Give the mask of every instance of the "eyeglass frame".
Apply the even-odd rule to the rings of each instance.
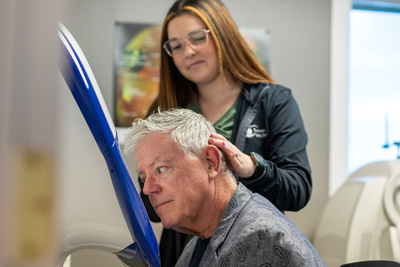
[[[179,57],[183,55],[186,47],[186,41],[192,49],[196,50],[199,48],[194,47],[189,38],[172,38],[174,39],[170,39],[164,42],[163,47],[164,49],[170,57]],[[175,40],[182,41],[183,47],[182,52],[183,50],[182,54],[175,55],[175,56],[168,50],[167,45],[171,40]],[[206,47],[207,46],[209,42],[209,38],[208,34],[211,32],[210,29],[200,29],[193,31],[188,34],[189,36],[193,33],[201,31],[205,32],[206,36],[206,42],[204,46],[202,47]]]

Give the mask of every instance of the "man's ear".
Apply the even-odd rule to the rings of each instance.
[[[207,164],[208,169],[210,176],[210,178],[215,178],[220,171],[221,163],[221,154],[217,147],[213,145],[208,145],[205,149],[205,153]]]

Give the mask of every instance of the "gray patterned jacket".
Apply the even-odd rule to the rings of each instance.
[[[310,242],[292,222],[283,214],[272,205],[267,199],[256,193],[253,193],[240,183],[223,215],[207,247],[200,264],[199,267],[230,266],[247,267],[296,266],[326,266]],[[195,249],[198,238],[196,236],[188,243],[183,252],[176,265],[178,267],[190,266],[189,265]]]

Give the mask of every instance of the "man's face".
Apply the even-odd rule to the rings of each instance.
[[[202,215],[207,214],[206,208],[202,204],[205,198],[209,197],[210,191],[210,182],[207,169],[207,162],[194,156],[188,156],[182,151],[178,147],[175,142],[171,140],[170,134],[162,133],[153,133],[144,138],[135,150],[135,157],[137,164],[137,170],[140,178],[145,181],[143,193],[149,196],[151,203],[162,222],[165,228],[171,228],[177,230],[182,229],[193,229],[193,226],[201,222]]]

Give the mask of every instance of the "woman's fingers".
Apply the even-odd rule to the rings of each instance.
[[[221,135],[214,133],[212,133],[209,140],[209,143],[214,145],[223,150],[223,151],[229,158],[231,166],[234,172],[241,177],[250,177],[254,173],[255,169],[254,163],[252,161],[249,155],[243,153],[234,145]]]

